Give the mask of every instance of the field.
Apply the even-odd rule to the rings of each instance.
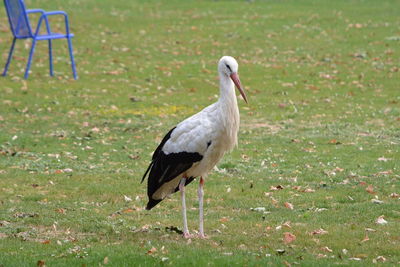
[[[196,1],[171,1],[25,0],[28,7],[49,10],[64,10],[69,13],[79,80],[72,80],[65,39],[54,41],[55,77],[48,76],[47,42],[40,42],[34,56],[29,80],[22,79],[30,45],[29,41],[18,41],[8,75],[0,79],[0,266],[295,266],[337,266],[400,265],[400,95],[399,90],[400,48],[400,2],[393,0],[375,0]],[[238,60],[240,77],[249,98],[248,106],[239,98],[241,123],[238,148],[226,156],[205,182],[205,231],[209,238],[184,240],[180,234],[182,227],[180,196],[175,194],[150,211],[143,210],[147,200],[145,183],[139,183],[149,163],[152,152],[168,130],[185,118],[218,99],[217,62],[222,55],[232,55]],[[4,5],[0,3],[0,68],[4,66],[11,41]],[[194,233],[198,228],[197,181],[187,189],[189,229]],[[59,30],[63,29],[62,20],[54,18],[51,23]]]

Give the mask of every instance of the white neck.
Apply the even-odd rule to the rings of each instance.
[[[234,84],[232,80],[228,76],[224,74],[220,74],[220,96],[217,105],[219,106],[220,110],[219,114],[221,126],[222,126],[226,135],[225,137],[226,149],[229,150],[233,149],[237,143],[237,135],[240,121],[238,105],[237,104],[237,98],[235,92]]]
[[[220,74],[219,76],[220,80],[220,95],[219,100],[220,104],[228,107],[229,108],[237,108],[237,100],[233,81],[228,76],[224,74]]]

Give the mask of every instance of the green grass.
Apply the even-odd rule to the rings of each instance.
[[[303,266],[370,265],[374,263],[397,266],[400,262],[400,200],[393,193],[400,194],[400,141],[399,46],[400,26],[398,1],[310,1],[96,1],[26,0],[28,7],[67,11],[70,16],[79,80],[73,82],[68,62],[66,41],[55,41],[55,78],[49,78],[45,42],[38,45],[28,81],[22,79],[30,44],[18,41],[8,77],[1,78],[0,123],[0,266],[31,266],[44,264],[48,266],[145,266],[149,265],[196,266],[269,266],[296,264]],[[240,99],[241,123],[238,148],[222,160],[217,171],[210,173],[205,186],[205,226],[209,239],[185,241],[178,233],[168,230],[172,226],[181,229],[180,196],[174,195],[151,211],[143,211],[146,200],[146,186],[139,183],[153,150],[166,132],[178,122],[216,100],[218,89],[216,65],[221,55],[232,55],[239,61],[241,79],[249,97],[249,106]],[[5,14],[1,6],[0,25],[1,65],[5,62],[11,39]],[[189,227],[192,231],[197,229],[196,185],[190,185],[187,196]],[[284,243],[284,232],[296,235],[296,241]],[[381,214],[388,223],[380,226],[374,222]],[[257,207],[265,207],[266,213],[249,210]],[[62,29],[62,21],[54,19],[53,24]],[[285,202],[293,204],[293,209],[285,208]],[[327,234],[315,234],[321,227]],[[373,198],[384,202],[380,204],[372,203]],[[126,203],[124,194],[133,200]],[[279,184],[283,189],[273,190]]]

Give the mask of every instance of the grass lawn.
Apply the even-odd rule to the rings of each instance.
[[[375,0],[195,1],[171,1],[26,0],[27,7],[65,11],[69,13],[79,80],[72,80],[65,39],[54,41],[55,77],[48,77],[47,42],[39,43],[34,57],[29,80],[22,79],[30,42],[18,41],[8,76],[0,78],[0,266],[207,266],[275,266],[398,265],[400,261],[400,19],[400,2],[393,0]],[[174,194],[151,211],[142,210],[147,201],[146,184],[139,184],[153,151],[165,133],[178,122],[215,101],[218,96],[217,62],[222,55],[233,55],[239,62],[241,80],[249,98],[249,106],[240,98],[241,124],[238,149],[226,156],[209,176],[205,185],[205,229],[209,239],[184,240],[178,232],[182,229],[180,197]],[[11,41],[4,5],[0,3],[0,68],[5,63]],[[193,232],[198,226],[196,183],[187,189],[189,229]],[[63,29],[62,21],[54,18],[54,28]]]

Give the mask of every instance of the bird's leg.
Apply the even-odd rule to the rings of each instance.
[[[204,193],[203,188],[204,184],[204,180],[201,176],[200,179],[198,190],[199,208],[199,236],[200,238],[204,238],[206,237],[204,233],[204,223],[203,214],[204,216],[203,209],[203,201]]]
[[[189,232],[187,224],[186,209],[185,194],[185,190],[186,178],[182,178],[179,185],[179,189],[181,193],[182,205],[183,224],[183,236],[186,238],[190,238],[191,236]]]

